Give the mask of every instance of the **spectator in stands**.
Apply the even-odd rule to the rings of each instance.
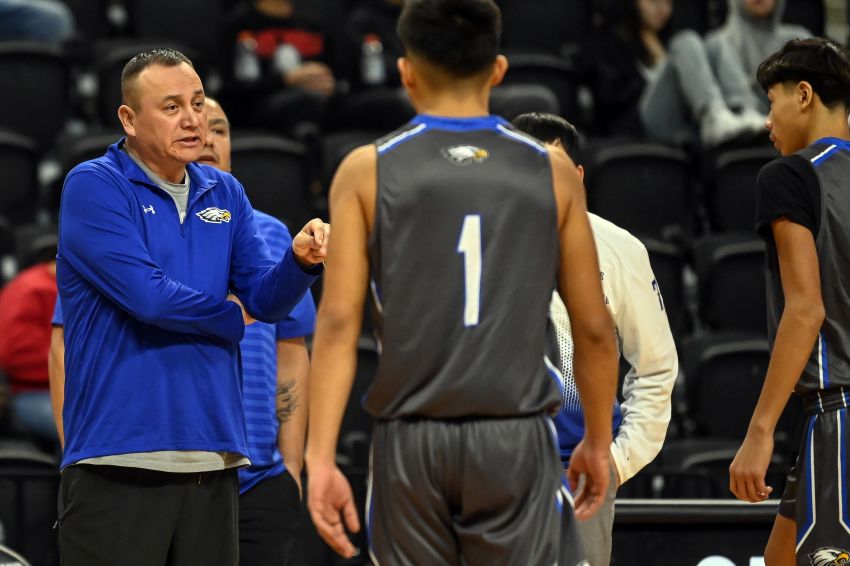
[[[671,0],[662,0],[658,3],[645,0],[609,0],[603,12],[603,24],[591,37],[589,44],[584,50],[590,73],[597,122],[603,135],[643,136],[643,131],[639,111],[638,102],[648,83],[659,74],[666,57],[666,48],[661,34],[672,13]]]
[[[785,10],[786,0],[728,0],[728,13],[726,23],[716,30],[709,33],[706,38],[706,46],[713,57],[727,65],[740,69],[750,88],[750,92],[741,91],[737,97],[726,96],[733,107],[737,106],[752,105],[766,118],[769,108],[769,104],[763,89],[757,84],[756,75],[760,63],[783,47],[788,41],[798,38],[807,38],[811,36],[809,31],[798,25],[783,24],[781,20]]]
[[[800,26],[787,26],[779,23],[784,9],[784,0],[730,0],[728,22],[719,30],[709,35],[705,43],[694,31],[684,30],[671,39],[668,61],[656,79],[650,83],[641,100],[641,115],[647,134],[661,142],[686,142],[693,137],[694,124],[704,147],[711,147],[730,140],[762,133],[768,109],[766,97],[755,81],[755,73],[760,62],[791,39],[810,35]]]
[[[74,21],[70,9],[62,2],[58,0],[0,0],[0,41],[8,41],[25,40],[52,43],[59,43],[69,38],[74,30]]]
[[[609,16],[612,22],[608,35],[600,38],[595,96],[598,111],[603,119],[608,118],[609,133],[618,133],[617,122],[610,122],[610,115],[618,117],[632,127],[627,132],[634,133],[636,117],[642,131],[655,141],[664,143],[692,145],[698,142],[704,147],[713,147],[734,139],[754,137],[763,131],[764,114],[734,51],[727,49],[718,49],[715,41],[710,48],[695,31],[689,30],[680,31],[665,46],[660,34],[671,14],[672,0],[624,0]],[[606,37],[611,39],[611,45],[605,46]],[[762,2],[771,0],[745,0],[749,2]]]
[[[40,248],[36,264],[20,272],[0,294],[0,368],[7,374],[12,395],[12,407],[17,423],[26,431],[47,442],[56,442],[57,436],[52,422],[48,386],[48,353],[50,341],[50,322],[57,296],[56,273],[56,235],[51,233],[49,244]]]
[[[240,566],[286,565],[300,521],[301,509],[301,475],[307,417],[307,375],[310,361],[304,337],[312,333],[315,322],[315,308],[311,294],[307,293],[289,315],[276,325],[258,322],[248,327],[240,344],[243,368],[243,391],[251,466],[239,470],[240,487],[239,514]],[[213,99],[207,97],[208,134],[205,149],[198,161],[230,173],[231,165],[229,121],[221,106]],[[51,364],[50,377],[56,427],[63,438],[62,413],[64,382],[64,337],[61,303],[57,302],[53,322],[51,357],[56,363]],[[274,258],[280,258],[291,243],[289,231],[281,221],[255,210],[254,216],[263,239],[268,243]]]
[[[235,124],[274,129],[282,134],[298,136],[304,124],[322,124],[336,85],[336,79],[330,66],[330,51],[329,42],[320,25],[300,17],[292,0],[255,0],[235,6],[225,23],[225,43],[228,50],[225,69],[227,80],[223,95],[234,102],[229,105]]]

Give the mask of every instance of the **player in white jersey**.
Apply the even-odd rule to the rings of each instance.
[[[661,449],[671,414],[671,393],[678,371],[678,359],[660,291],[643,244],[628,232],[593,214],[589,214],[590,223],[596,245],[606,306],[612,316],[622,354],[631,366],[623,385],[623,404],[615,404],[613,415],[614,439],[611,446],[611,480],[605,501],[596,515],[578,523],[580,535],[590,562],[593,566],[610,564],[615,497],[617,488],[653,460]],[[583,436],[583,414],[573,375],[570,321],[563,301],[554,293],[549,314],[557,337],[559,362],[552,361],[560,372],[563,384],[564,402],[556,420],[562,460],[566,470],[573,450]],[[584,175],[577,132],[569,122],[558,116],[542,113],[529,113],[516,117],[513,125],[547,143],[552,151],[565,151],[577,166],[582,180]]]

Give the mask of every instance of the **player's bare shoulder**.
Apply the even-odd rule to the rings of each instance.
[[[559,224],[564,221],[571,205],[575,203],[581,203],[583,209],[586,205],[585,202],[586,198],[582,180],[574,163],[565,152],[547,149],[551,166],[553,186],[559,215]]]
[[[355,200],[363,210],[370,227],[374,214],[374,206],[377,188],[377,153],[375,144],[367,144],[354,149],[345,157],[337,169],[332,182],[329,194],[331,208],[351,199]]]
[[[332,183],[331,190],[341,191],[350,190],[366,181],[373,180],[376,178],[377,159],[377,152],[375,144],[368,144],[357,147],[347,154],[338,167]]]

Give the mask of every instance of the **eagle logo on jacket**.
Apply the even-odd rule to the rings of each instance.
[[[848,551],[836,548],[823,547],[808,555],[813,566],[839,566],[850,565],[850,554]]]
[[[209,207],[196,214],[199,218],[205,222],[219,224],[223,222],[229,223],[231,219],[231,212],[215,207]]]

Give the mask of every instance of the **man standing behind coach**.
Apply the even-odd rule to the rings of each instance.
[[[66,372],[64,424],[67,435],[58,510],[60,552],[65,566],[237,564],[237,467],[248,465],[238,344],[252,318],[273,323],[285,317],[321,271],[330,227],[316,218],[296,236],[280,263],[275,263],[257,229],[251,207],[240,184],[229,174],[193,163],[203,151],[207,130],[203,86],[189,59],[175,50],[158,49],[138,54],[125,67],[122,76],[123,103],[118,112],[127,137],[112,145],[103,157],[78,165],[66,178],[61,209],[57,276],[66,329]]]

